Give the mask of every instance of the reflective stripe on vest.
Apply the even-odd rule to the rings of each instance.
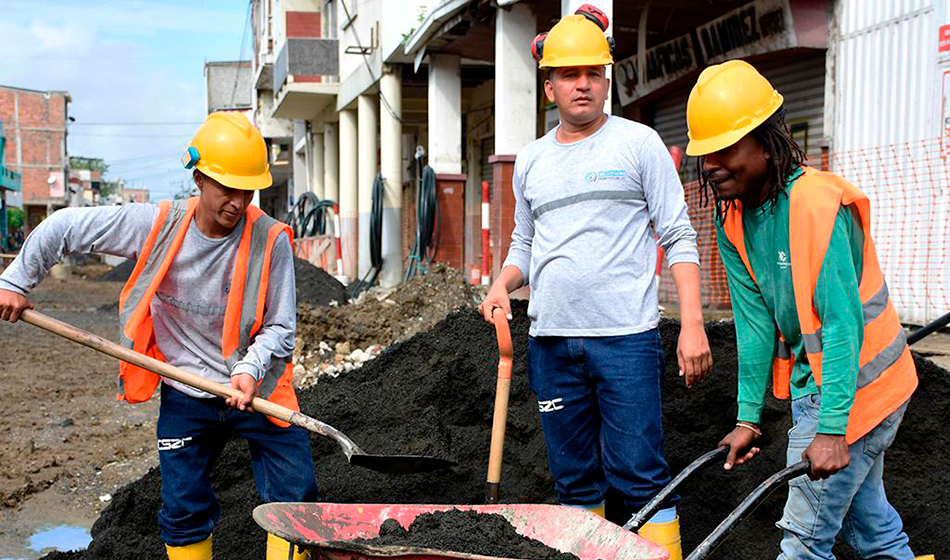
[[[245,216],[245,222],[237,252],[226,309],[222,339],[222,354],[229,371],[243,358],[261,327],[266,300],[271,255],[279,234],[284,231],[292,242],[292,234],[289,227],[269,217],[256,207],[250,206]],[[165,361],[156,345],[150,312],[150,302],[179,250],[198,204],[196,197],[185,201],[163,202],[159,205],[159,213],[120,299],[121,342],[127,347]],[[292,384],[292,364],[287,360],[276,360],[264,374],[258,386],[262,397],[294,410],[299,410]],[[128,363],[120,362],[119,399],[134,403],[149,400],[161,380],[158,375]],[[284,422],[271,419],[276,425],[287,426]]]
[[[790,193],[789,232],[793,287],[803,344],[816,383],[820,389],[823,348],[820,319],[813,304],[815,290],[838,210],[843,205],[852,208],[864,232],[863,267],[859,290],[863,308],[864,338],[859,357],[859,367],[855,398],[850,414],[847,430],[847,442],[852,443],[870,431],[908,399],[917,385],[916,371],[899,318],[891,302],[870,233],[870,206],[867,197],[852,185],[837,175],[805,168],[805,172],[796,182]],[[737,250],[754,281],[755,277],[745,248],[741,205],[738,201],[725,217],[723,228],[729,240]],[[783,357],[784,340],[779,342],[773,369],[773,391],[776,397],[785,398],[789,396],[790,373],[796,356]]]

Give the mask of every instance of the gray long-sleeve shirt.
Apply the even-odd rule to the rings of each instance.
[[[187,231],[181,247],[150,305],[158,348],[169,363],[219,383],[229,383],[229,375],[249,373],[259,380],[273,360],[286,360],[292,355],[296,322],[295,281],[291,248],[285,234],[281,234],[272,253],[265,311],[262,326],[244,358],[229,372],[222,353],[223,326],[228,294],[236,254],[245,222],[243,219],[228,236],[213,239],[204,235],[193,221]],[[17,258],[0,276],[0,288],[27,295],[46,275],[51,267],[68,254],[99,252],[136,260],[158,213],[158,207],[149,203],[119,206],[60,210],[42,222],[27,239]],[[164,381],[192,396],[207,397],[211,395],[170,380]]]
[[[522,149],[516,160],[512,184],[516,201],[515,226],[505,265],[517,266],[532,289],[529,310],[531,336],[612,336],[632,334],[655,328],[659,320],[655,279],[656,249],[654,229],[671,265],[684,262],[699,264],[695,232],[690,224],[681,183],[666,148],[654,129],[613,115],[596,133],[580,141],[565,145],[557,140],[555,129]]]

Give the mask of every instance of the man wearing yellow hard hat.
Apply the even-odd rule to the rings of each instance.
[[[544,85],[547,98],[558,106],[560,125],[519,152],[514,168],[515,227],[505,265],[479,309],[490,323],[495,307],[510,313],[509,292],[530,284],[528,372],[531,386],[538,398],[550,467],[560,503],[603,513],[604,498],[611,487],[622,497],[625,511],[611,518],[626,523],[630,512],[639,511],[670,479],[662,438],[660,381],[665,363],[657,327],[659,319],[655,275],[657,251],[653,228],[665,250],[677,284],[683,320],[678,349],[680,368],[688,386],[703,378],[711,369],[711,356],[704,329],[700,300],[697,237],[689,222],[682,186],[668,151],[655,131],[641,124],[603,113],[611,89],[604,68],[613,62],[611,43],[604,33],[609,24],[603,12],[587,4],[535,39],[531,49],[547,75]],[[640,531],[646,537],[669,548],[673,559],[681,558],[678,519],[673,502]]]
[[[793,426],[789,433],[787,464],[810,460],[810,474],[791,482],[784,514],[778,525],[783,531],[780,560],[833,559],[832,548],[839,533],[864,558],[914,559],[899,515],[888,502],[882,480],[884,454],[894,439],[910,397],[917,385],[916,373],[899,318],[890,300],[871,236],[869,199],[841,176],[804,166],[805,156],[786,128],[782,95],[747,62],[734,60],[704,69],[690,95],[687,108],[689,132],[688,155],[699,156],[701,188],[711,190],[715,200],[715,221],[720,255],[726,269],[736,326],[739,367],[738,417],[736,427],[720,443],[731,448],[724,467],[729,470],[754,458],[766,388],[771,378],[775,397],[791,399]]]
[[[13,264],[0,276],[0,318],[16,321],[23,309],[32,307],[26,296],[64,255],[95,251],[135,259],[137,263],[120,297],[121,343],[133,349],[241,391],[244,398],[221,399],[121,361],[118,398],[133,404],[147,400],[159,389],[161,398],[157,432],[163,504],[157,520],[170,560],[210,560],[211,534],[221,510],[208,478],[214,463],[232,434],[247,439],[259,492],[264,501],[314,501],[317,490],[308,434],[303,429],[244,412],[255,395],[297,410],[290,362],[294,345],[296,301],[290,228],[249,204],[254,192],[272,185],[263,136],[241,113],[212,113],[197,132],[181,159],[185,168],[191,170],[201,196],[153,204],[67,209],[56,212],[31,234]],[[287,541],[268,535],[268,559],[304,558]]]

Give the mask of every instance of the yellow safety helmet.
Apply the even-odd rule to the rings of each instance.
[[[182,157],[182,163],[186,169],[196,169],[227,187],[243,190],[260,190],[270,187],[273,181],[269,169],[267,149],[262,134],[242,113],[228,112],[213,112],[205,121],[198,130]]]
[[[687,118],[689,142],[685,152],[690,156],[702,156],[721,150],[734,144],[765,121],[782,106],[784,99],[754,67],[742,60],[731,60],[721,64],[710,66],[701,73],[690,94],[687,105]]]
[[[607,17],[598,9],[589,5],[584,5],[573,14],[564,17],[547,33],[538,35],[532,43],[532,53],[539,62],[539,68],[609,65],[613,64],[612,53],[613,48],[611,40],[604,33],[608,25]]]

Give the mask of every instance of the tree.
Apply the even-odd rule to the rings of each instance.
[[[8,227],[10,231],[15,231],[19,229],[23,226],[25,218],[25,214],[22,209],[13,207],[7,207],[7,213]]]

